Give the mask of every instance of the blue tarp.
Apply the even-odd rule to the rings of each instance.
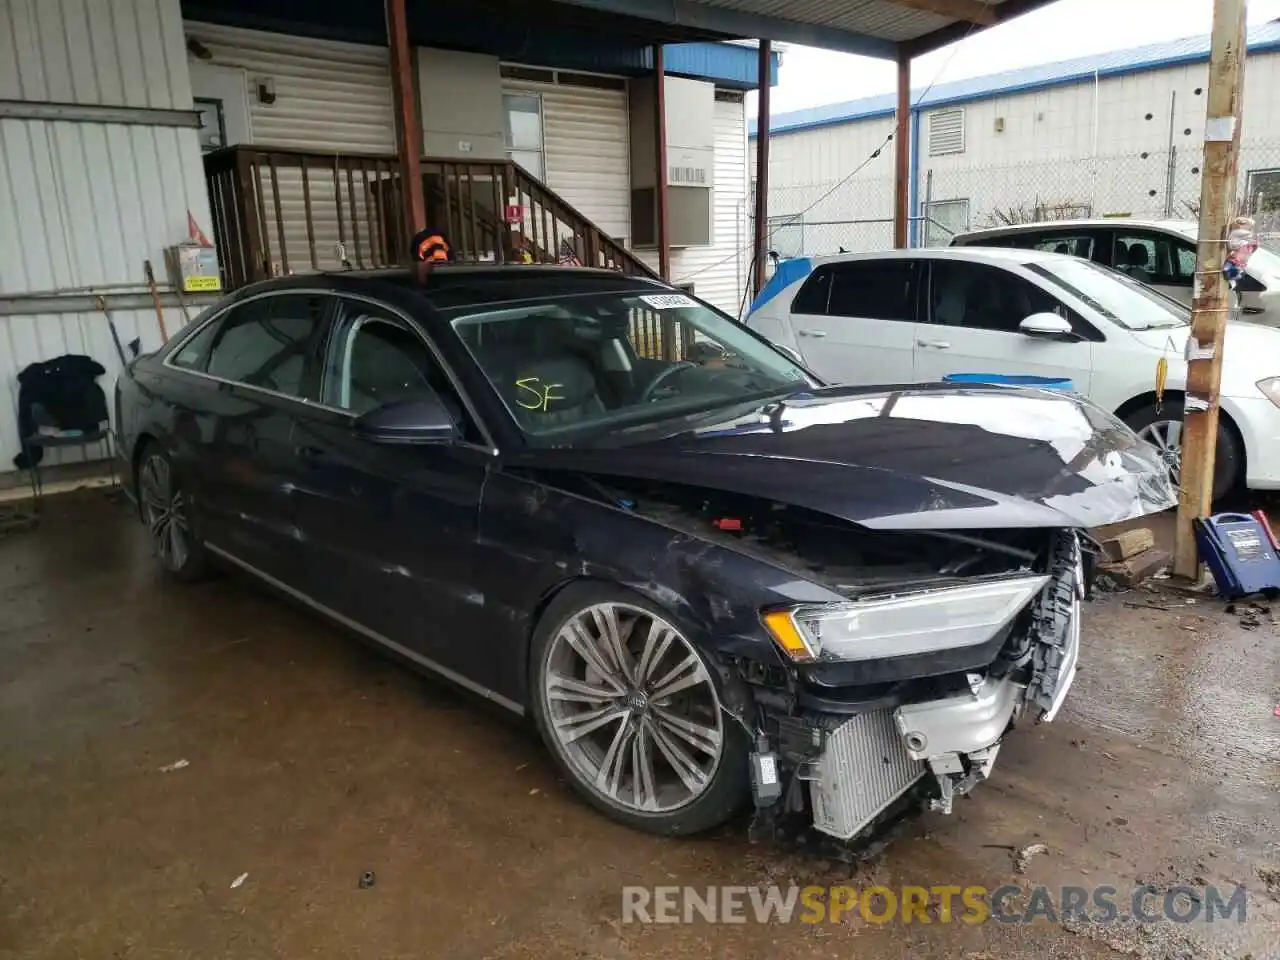
[[[811,259],[803,257],[781,261],[778,265],[773,276],[767,283],[751,306],[747,313],[748,316],[777,296],[787,287],[809,275],[813,268]]]

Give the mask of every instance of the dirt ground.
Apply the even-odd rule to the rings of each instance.
[[[993,777],[948,818],[927,814],[873,863],[852,870],[746,841],[742,825],[695,841],[660,841],[611,824],[576,800],[523,725],[411,672],[237,577],[191,588],[166,581],[150,561],[144,537],[120,505],[95,493],[49,500],[41,527],[0,538],[0,957],[25,958],[586,958],[900,958],[1277,956],[1280,951],[1280,738],[1280,643],[1269,617],[1250,631],[1218,604],[1139,592],[1102,598],[1088,606],[1082,673],[1057,723],[1017,731],[1006,741]],[[913,924],[622,925],[622,886],[802,883],[1108,885],[1127,890],[1137,883],[1247,885],[1250,897],[1245,925]],[[1011,851],[1039,841],[1049,848],[1018,876]],[[360,889],[362,872],[376,871],[376,885]]]

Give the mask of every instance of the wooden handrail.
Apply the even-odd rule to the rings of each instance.
[[[369,152],[334,153],[263,145],[241,145],[206,153],[204,163],[213,216],[213,232],[228,289],[281,273],[375,267],[407,262],[410,231],[404,222],[399,162],[394,154]],[[426,157],[421,158],[428,220],[448,235],[457,259],[498,263],[529,259],[545,263],[566,260],[568,251],[584,265],[614,268],[630,274],[657,276],[643,260],[607,235],[582,212],[511,160]],[[524,224],[508,224],[505,207],[512,196],[524,211]]]

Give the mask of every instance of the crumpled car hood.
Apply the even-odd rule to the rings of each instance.
[[[1088,527],[1123,521],[1167,509],[1177,501],[1165,467],[1154,450],[1114,416],[1075,396],[1038,390],[922,384],[898,387],[830,388],[798,394],[727,419],[703,416],[669,424],[660,434],[620,433],[594,446],[530,452],[531,465],[682,484],[749,495],[816,510],[873,528],[887,530],[1046,527]]]

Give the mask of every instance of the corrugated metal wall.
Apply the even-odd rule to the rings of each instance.
[[[299,37],[190,21],[185,31],[210,49],[213,65],[241,68],[245,71],[253,144],[263,147],[283,147],[330,153],[394,153],[396,149],[388,48]],[[311,270],[301,170],[281,167],[277,172],[286,246],[291,272],[304,273]],[[316,253],[320,269],[340,269],[335,247],[339,239],[337,197],[332,168],[309,168]],[[358,175],[350,197],[344,175],[339,181],[344,201],[343,215],[348,256],[355,257],[351,225],[353,209],[365,244],[368,219],[364,192]],[[275,228],[273,195],[269,179],[263,178],[264,207],[270,226],[268,240],[275,263],[282,262]],[[256,94],[259,78],[270,78],[276,99],[267,105]]]
[[[0,119],[0,298],[36,291],[144,281],[143,260],[150,260],[163,275],[163,249],[186,237],[188,208],[208,231],[209,214],[195,129],[88,122]],[[192,108],[179,0],[0,0],[0,99],[175,109]],[[30,363],[74,349],[86,351],[109,369],[101,384],[110,395],[119,365],[102,316],[52,313],[0,317],[0,471],[8,470],[18,449],[15,405],[17,372]],[[122,339],[140,336],[145,350],[161,342],[154,312],[120,315]],[[170,313],[169,332],[177,329],[181,319]]]

